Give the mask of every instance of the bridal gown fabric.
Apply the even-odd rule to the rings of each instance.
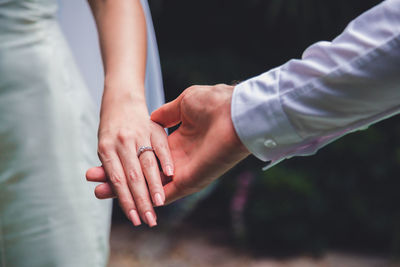
[[[93,194],[94,185],[85,182],[84,175],[87,168],[99,164],[96,153],[97,141],[98,112],[92,96],[79,72],[57,20],[57,0],[0,0],[0,266],[4,267],[89,266],[106,266],[108,257],[108,244],[111,208],[111,202],[97,200]],[[147,66],[147,78],[149,110],[161,105],[163,100],[161,77],[155,44],[154,33],[149,31],[149,60]],[[147,3],[143,1],[144,9],[150,23]],[[78,59],[78,65],[87,61]],[[151,29],[151,23],[147,25]]]
[[[65,35],[76,60],[77,65],[80,69],[97,105],[99,107],[101,98],[104,77],[100,53],[94,21],[92,17],[88,6],[85,0],[59,0],[59,10],[58,15],[62,29]],[[150,112],[162,105],[164,102],[164,94],[160,64],[156,39],[147,0],[141,0],[141,1],[147,21],[147,26],[148,40],[146,78],[145,83],[147,100],[147,104]]]

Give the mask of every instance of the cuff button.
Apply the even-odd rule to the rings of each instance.
[[[273,148],[277,146],[276,142],[270,139],[268,139],[264,141],[264,146],[268,148]]]

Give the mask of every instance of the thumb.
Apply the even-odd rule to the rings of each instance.
[[[165,104],[153,112],[152,112],[151,116],[151,120],[161,125],[165,128],[169,128],[174,126],[181,122],[181,103],[184,94],[182,93],[180,96],[171,102]]]

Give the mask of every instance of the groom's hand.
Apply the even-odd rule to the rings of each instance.
[[[164,186],[167,202],[173,201],[187,195],[201,190],[250,154],[237,136],[231,118],[231,100],[234,87],[226,85],[217,85],[215,86],[194,86],[187,89],[175,100],[163,106],[151,114],[151,119],[167,128],[174,126],[181,123],[180,127],[168,137],[168,141],[176,168],[172,181]]]
[[[151,114],[151,119],[167,128],[181,123],[180,127],[168,137],[168,141],[175,166],[175,174],[170,182],[164,186],[167,204],[168,203],[200,190],[208,185],[250,154],[236,134],[231,118],[231,100],[234,87],[226,85],[217,85],[213,86],[193,86],[187,89],[175,100],[163,106]],[[101,184],[96,189],[96,196],[103,198],[113,196],[108,184]],[[98,169],[90,169],[87,174],[88,180],[97,181],[105,181]]]

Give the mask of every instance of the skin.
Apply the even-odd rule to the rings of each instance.
[[[170,203],[185,196],[199,191],[211,183],[249,155],[250,153],[238,138],[231,119],[231,100],[234,87],[222,84],[213,86],[193,86],[187,89],[175,100],[166,104],[152,113],[151,119],[164,127],[171,127],[181,123],[180,127],[167,138],[175,165],[175,173],[171,181],[164,186],[166,197],[166,203]],[[95,193],[98,198],[106,198],[115,197],[101,167],[95,167],[87,171],[87,180],[102,183],[96,187]]]
[[[146,24],[144,14],[139,0],[89,0],[90,5],[98,28],[105,73],[104,91],[102,100],[98,138],[98,154],[104,168],[103,174],[109,182],[110,189],[118,197],[121,208],[134,225],[140,225],[142,220],[150,226],[155,226],[157,218],[153,206],[160,206],[165,204],[165,196],[162,183],[162,174],[160,175],[156,157],[160,160],[164,175],[171,176],[174,171],[173,163],[168,146],[166,133],[162,127],[151,120],[146,106],[144,85],[146,64]],[[137,150],[142,146],[152,146],[156,152],[144,152],[138,159]]]

